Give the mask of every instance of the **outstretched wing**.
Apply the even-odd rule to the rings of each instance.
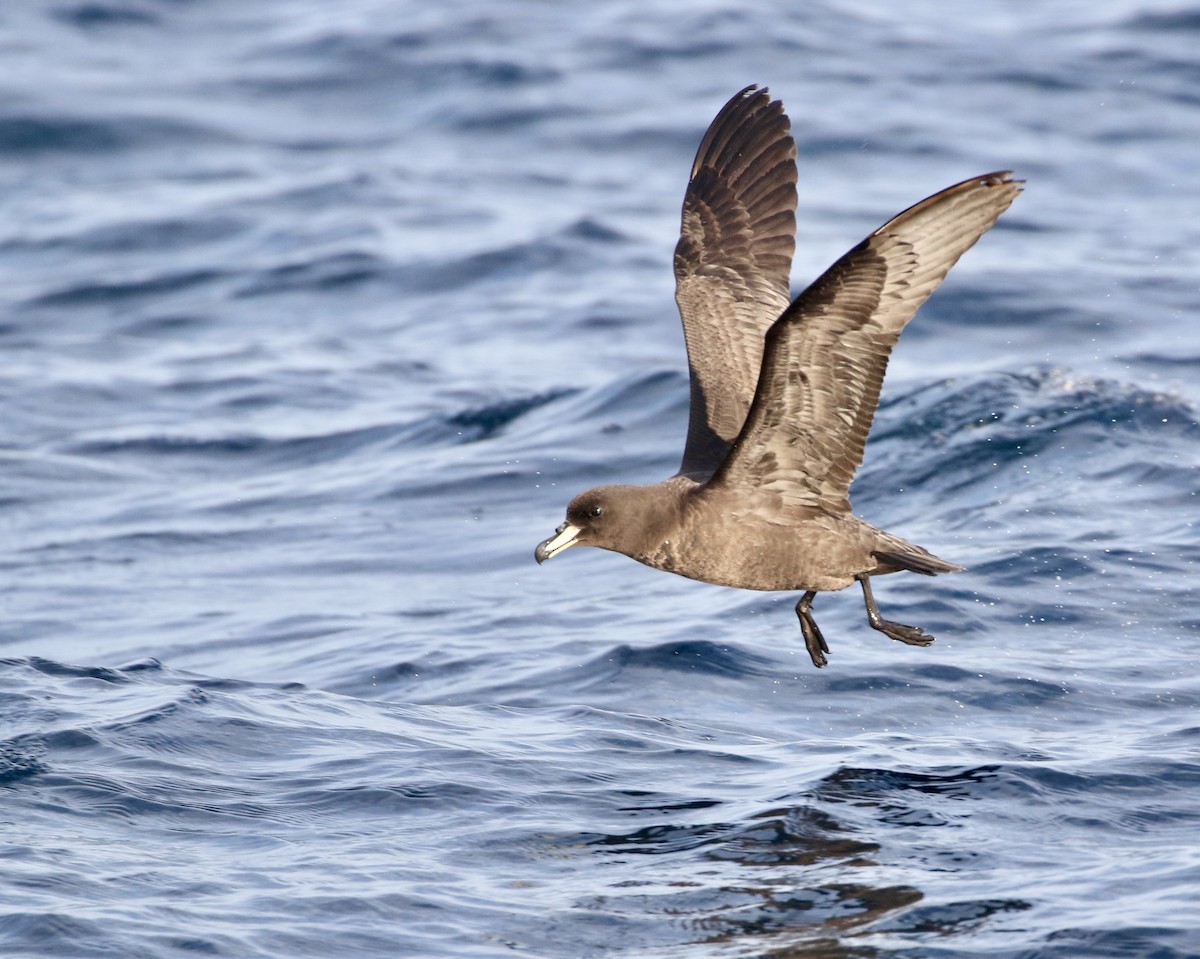
[[[745,424],[730,453],[708,485],[773,489],[793,505],[849,511],[849,486],[861,462],[891,350],[908,322],[957,261],[1009,206],[1021,188],[1008,171],[965,180],[907,209],[842,257],[794,301],[768,332],[757,391]]]
[[[765,332],[788,306],[790,265],[794,248],[796,193],[795,144],[781,102],[771,100],[767,89],[749,86],[729,101],[712,122],[697,151],[683,205],[681,233],[675,252],[676,298],[682,319],[688,355],[691,386],[689,429],[680,473],[712,473],[722,461],[745,421],[759,376]]]

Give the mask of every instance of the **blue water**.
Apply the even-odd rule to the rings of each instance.
[[[1042,4],[630,2],[51,0],[0,5],[0,761],[0,955],[15,957],[803,957],[1200,957],[1200,423],[1200,7],[1158,0]],[[678,465],[688,389],[670,267],[686,171],[705,125],[735,90],[766,83],[790,110],[800,150],[798,288],[889,215],[963,177],[1013,167],[1028,189],[921,312],[897,349],[854,503],[862,516],[971,568],[965,575],[887,577],[875,589],[885,613],[938,635],[930,649],[904,648],[869,629],[857,594],[822,594],[815,609],[832,649],[828,670],[811,668],[789,597],[692,584],[600,551],[576,550],[539,569],[531,556],[577,490],[606,481],[653,482]]]

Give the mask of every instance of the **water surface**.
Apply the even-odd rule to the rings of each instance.
[[[5,956],[452,957],[1200,957],[1200,712],[1197,515],[1200,357],[1198,12],[1151,0],[1044,5],[857,4],[484,3],[61,1],[0,9],[0,337],[2,596],[0,950]],[[734,592],[655,573],[615,555],[580,550],[538,569],[531,553],[584,486],[659,480],[677,467],[687,413],[687,379],[669,269],[686,172],[704,127],[733,91],[763,82],[787,103],[800,149],[798,288],[887,217],[953,181],[1011,166],[1028,190],[922,311],[897,350],[854,500],[860,514],[971,569],[949,578],[892,577],[876,586],[882,609],[939,636],[930,649],[907,648],[869,629],[856,591],[818,597],[831,667],[811,668],[788,596]]]

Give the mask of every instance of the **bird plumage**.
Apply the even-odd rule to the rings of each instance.
[[[794,243],[796,195],[795,145],[781,104],[753,85],[736,94],[718,114],[701,142],[688,182],[675,258],[676,296],[684,328],[691,383],[689,427],[680,471],[654,486],[601,486],[573,498],[563,525],[534,552],[539,563],[574,545],[590,545],[623,553],[649,566],[712,583],[761,590],[805,590],[795,609],[814,665],[826,665],[827,644],[811,614],[816,592],[861,584],[870,626],[906,644],[929,645],[931,635],[881,617],[870,588],[869,577],[904,570],[930,575],[962,568],[852,515],[848,491],[862,458],[891,351],[905,326],[958,260],[1013,202],[1021,184],[1003,171],[963,181],[908,208],[854,247],[792,301],[788,282]]]

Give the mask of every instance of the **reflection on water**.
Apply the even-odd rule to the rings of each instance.
[[[998,915],[1026,910],[1031,904],[1019,899],[987,899],[929,903],[923,890],[904,880],[904,870],[884,863],[878,855],[885,844],[894,844],[897,829],[954,827],[966,811],[951,808],[986,796],[1001,767],[992,765],[934,773],[917,773],[892,769],[842,766],[825,776],[804,794],[738,821],[681,822],[680,815],[720,808],[716,799],[654,804],[649,793],[627,810],[642,819],[658,814],[666,821],[626,832],[576,837],[575,843],[602,856],[600,866],[634,865],[651,878],[621,881],[602,896],[588,897],[579,907],[631,922],[667,915],[690,942],[727,947],[728,954],[779,957],[872,957],[880,955],[875,939],[882,931],[924,941],[971,930]],[[947,856],[944,841],[937,857],[942,872],[974,864],[968,850]],[[664,862],[635,862],[642,857],[664,857]]]
[[[922,892],[908,885],[876,881],[881,871],[873,856],[880,846],[857,836],[855,830],[820,808],[806,804],[774,806],[741,822],[714,821],[689,825],[673,822],[647,826],[625,833],[585,837],[583,844],[602,854],[606,863],[628,862],[630,857],[663,856],[673,860],[661,868],[650,862],[639,867],[654,877],[630,883],[581,904],[586,908],[629,920],[667,915],[693,942],[736,946],[739,955],[751,944],[774,955],[819,956],[870,956],[873,948],[840,943],[858,931],[921,900]],[[658,807],[639,805],[639,815],[673,816],[681,810],[676,804]],[[715,800],[688,804],[692,810],[716,807]]]

